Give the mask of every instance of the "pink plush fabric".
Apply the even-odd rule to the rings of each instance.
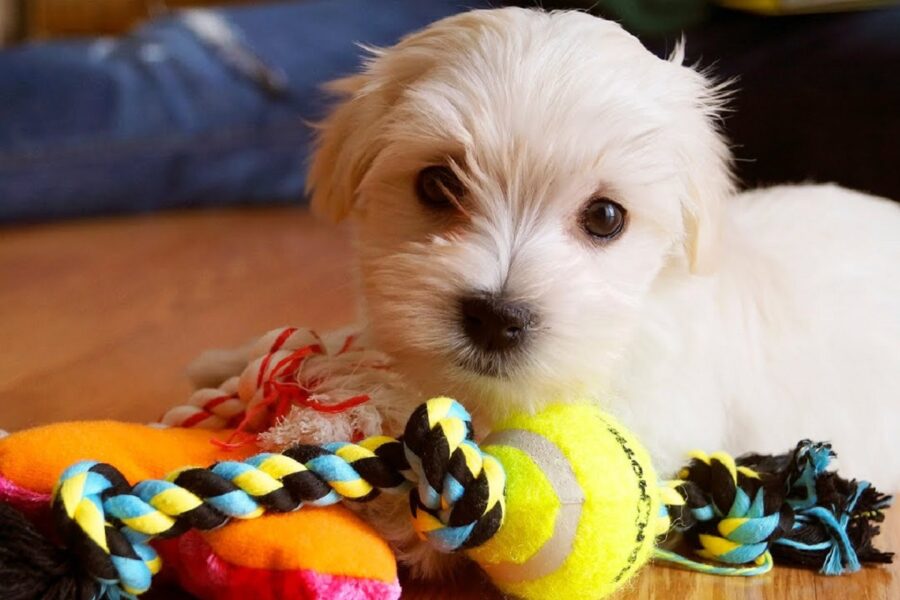
[[[8,504],[19,511],[35,523],[44,523],[49,516],[50,498],[49,494],[34,492],[18,485],[0,474],[0,501]]]
[[[376,580],[318,573],[310,570],[264,570],[230,564],[216,555],[199,532],[191,531],[174,539],[160,540],[154,543],[161,555],[165,566],[163,576],[202,600],[243,600],[250,597],[256,600],[398,600],[401,590],[398,582],[388,583]],[[20,486],[0,475],[0,502],[8,503],[42,527],[50,521],[50,495],[31,491]]]
[[[169,577],[174,579],[180,587],[203,600],[243,600],[250,597],[256,600],[394,600],[399,599],[401,590],[398,582],[388,583],[376,580],[319,573],[309,570],[267,570],[233,565],[216,556],[199,532],[191,531],[177,538],[158,541],[155,545],[161,556]]]

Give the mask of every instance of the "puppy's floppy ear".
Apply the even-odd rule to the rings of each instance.
[[[341,97],[341,101],[331,114],[315,126],[316,130],[313,153],[307,177],[306,190],[311,197],[311,207],[315,213],[334,222],[340,221],[350,213],[356,201],[356,191],[379,149],[375,138],[380,116],[374,113],[366,88],[369,77],[365,73],[337,80],[328,85],[328,90]]]
[[[713,84],[701,73],[687,67],[680,67],[689,71],[687,79],[693,89],[687,97],[691,105],[680,125],[681,137],[681,163],[684,197],[682,201],[685,229],[685,249],[691,272],[697,274],[708,274],[714,270],[718,259],[724,204],[734,193],[735,188],[731,165],[731,154],[726,140],[719,130],[720,113],[727,98],[731,82]],[[683,41],[676,49],[669,61],[680,65],[683,55]]]
[[[688,189],[689,202],[684,208],[686,233],[685,248],[691,272],[700,275],[712,274],[716,267],[720,243],[722,206],[730,191],[722,192],[722,182],[701,176],[696,178],[689,178]]]
[[[384,134],[393,107],[407,88],[433,66],[437,52],[428,46],[439,47],[441,37],[430,34],[433,26],[405,38],[392,48],[384,49],[359,45],[368,55],[361,74],[339,79],[327,85],[326,89],[341,99],[331,114],[315,126],[317,131],[306,186],[313,211],[333,221],[338,221],[348,216],[357,203],[358,188],[375,159],[387,143]]]
[[[358,189],[375,159],[387,144],[385,132],[390,122],[392,109],[411,86],[438,63],[448,47],[458,46],[470,40],[473,30],[486,16],[486,11],[470,11],[446,18],[407,36],[391,48],[383,49],[359,44],[368,56],[361,74],[337,80],[328,85],[328,89],[342,98],[335,110],[318,125],[306,186],[313,212],[337,222],[349,215],[358,202]]]

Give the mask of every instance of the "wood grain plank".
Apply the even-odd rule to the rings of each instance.
[[[347,230],[319,226],[301,209],[263,209],[176,213],[136,218],[104,219],[0,230],[0,427],[12,430],[57,420],[109,418],[143,421],[154,419],[167,407],[185,399],[190,389],[183,374],[186,363],[206,348],[239,344],[275,326],[297,324],[326,329],[352,321],[356,313],[351,247]],[[655,565],[643,570],[618,600],[667,599],[702,600],[894,600],[900,598],[900,566],[868,568],[852,576],[829,578],[802,570],[780,567],[767,576],[750,579],[711,577]],[[423,600],[494,599],[501,597],[474,571],[465,571],[454,583],[438,588],[409,582],[403,597]],[[900,552],[900,516],[890,512],[881,545]],[[156,598],[178,598],[177,591],[159,590]]]
[[[186,364],[204,348],[242,343],[275,326],[298,322],[326,329],[351,320],[354,311],[353,288],[347,275],[351,253],[343,232],[317,227],[302,211],[270,213],[250,211],[212,214],[195,213],[149,220],[84,222],[74,226],[59,225],[2,232],[0,254],[0,330],[8,341],[0,347],[0,393],[5,398],[0,413],[0,427],[16,429],[51,419],[93,418],[152,419],[164,408],[185,397],[189,389],[183,373]]]

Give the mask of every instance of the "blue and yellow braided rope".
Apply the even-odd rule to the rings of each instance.
[[[716,452],[710,455],[700,451],[689,453],[693,463],[678,474],[683,478],[664,483],[661,487],[662,511],[659,530],[665,532],[673,528],[694,531],[695,553],[710,562],[699,562],[663,548],[656,548],[655,558],[693,570],[716,575],[749,576],[761,575],[771,570],[773,562],[769,549],[771,542],[783,532],[782,516],[781,512],[766,513],[765,489],[760,485],[747,485],[748,480],[759,481],[760,475],[746,466],[739,466],[731,455],[723,452]],[[702,477],[709,482],[713,493],[707,494],[700,493],[695,482],[685,480],[692,476],[691,469],[702,472]]]
[[[663,507],[659,518],[660,532],[676,531],[684,536],[697,555],[709,562],[696,561],[663,548],[657,549],[655,558],[693,570],[711,574],[749,576],[762,574],[770,570],[775,559],[818,568],[824,574],[835,575],[858,570],[863,562],[876,563],[891,562],[892,555],[873,548],[870,541],[878,532],[878,525],[893,498],[877,491],[868,482],[843,479],[827,468],[834,454],[829,444],[802,439],[791,452],[777,456],[749,455],[736,459],[725,453],[691,452],[692,461],[679,473],[679,479],[665,483],[660,487]]]
[[[480,546],[501,528],[505,511],[505,474],[498,460],[480,450],[474,440],[470,415],[450,398],[434,398],[414,411],[401,438],[373,437],[356,444],[340,442],[319,446],[299,445],[280,453],[262,453],[243,461],[223,461],[206,468],[183,468],[160,480],[146,480],[131,486],[112,465],[85,461],[66,469],[53,493],[53,508],[61,536],[98,587],[96,597],[131,598],[147,590],[161,562],[148,542],[156,537],[172,537],[192,528],[210,530],[234,519],[251,519],[270,511],[289,512],[306,505],[323,506],[346,500],[365,502],[382,493],[409,493],[413,524],[420,537],[447,552]],[[834,574],[857,570],[864,563],[890,562],[891,554],[879,551],[869,543],[891,499],[864,482],[842,479],[826,469],[833,454],[829,445],[802,440],[790,453],[778,456],[749,455],[736,460],[728,454],[695,452],[678,479],[658,486],[663,508],[658,516],[659,533],[679,532],[706,563],[659,548],[655,558],[707,574],[757,576],[773,568],[773,556]]]
[[[281,453],[262,453],[242,461],[223,461],[206,468],[185,468],[169,474],[164,480],[145,480],[131,486],[113,466],[85,460],[70,467],[61,476],[53,494],[53,509],[61,533],[98,585],[98,589],[114,597],[135,597],[148,589],[161,561],[148,542],[155,537],[172,537],[192,528],[210,530],[232,519],[254,519],[268,511],[289,512],[306,505],[323,506],[346,500],[365,502],[382,493],[410,493],[414,527],[420,536],[446,552],[473,547],[489,539],[503,523],[505,476],[501,464],[493,457],[483,454],[474,441],[470,416],[460,404],[448,398],[436,398],[420,406],[412,415],[402,438],[372,437],[355,444],[340,442],[318,446],[298,445]]]

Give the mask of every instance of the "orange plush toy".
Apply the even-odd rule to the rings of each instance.
[[[400,597],[394,554],[375,531],[343,506],[336,505],[240,521],[210,532],[191,531],[180,536],[153,543],[164,564],[163,576],[199,598],[220,599],[343,599],[386,600]],[[64,468],[86,457],[113,464],[131,481],[160,478],[185,465],[208,465],[223,459],[240,460],[260,451],[253,444],[226,450],[211,442],[230,432],[177,428],[164,429],[128,423],[102,421],[55,424],[23,431],[0,439],[0,502],[20,511],[40,530],[49,522],[52,490]],[[38,597],[49,598],[62,594],[52,576],[44,576],[46,587]],[[4,597],[15,597],[14,587],[18,582],[5,580],[0,585]],[[4,531],[3,536],[28,534]]]
[[[0,439],[0,510],[17,509],[46,534],[50,529],[51,497],[60,475],[69,465],[86,459],[113,464],[131,482],[160,478],[189,465],[204,467],[220,461],[240,461],[266,449],[279,449],[298,443],[316,444],[341,439],[357,439],[383,432],[397,433],[399,419],[390,415],[398,394],[405,393],[397,377],[389,372],[385,355],[358,346],[353,332],[335,332],[323,337],[306,328],[285,327],[272,330],[245,348],[230,351],[232,372],[217,371],[218,380],[200,377],[207,386],[195,391],[188,403],[168,410],[157,427],[109,421],[60,423],[23,431]],[[209,532],[192,531],[152,542],[165,567],[163,575],[197,597],[221,600],[248,598],[382,600],[400,597],[395,557],[386,542],[369,526],[343,506],[337,505],[243,520]],[[9,591],[12,583],[1,581],[0,598],[19,597]],[[52,576],[39,598],[54,598]],[[10,534],[0,530],[0,549]]]

